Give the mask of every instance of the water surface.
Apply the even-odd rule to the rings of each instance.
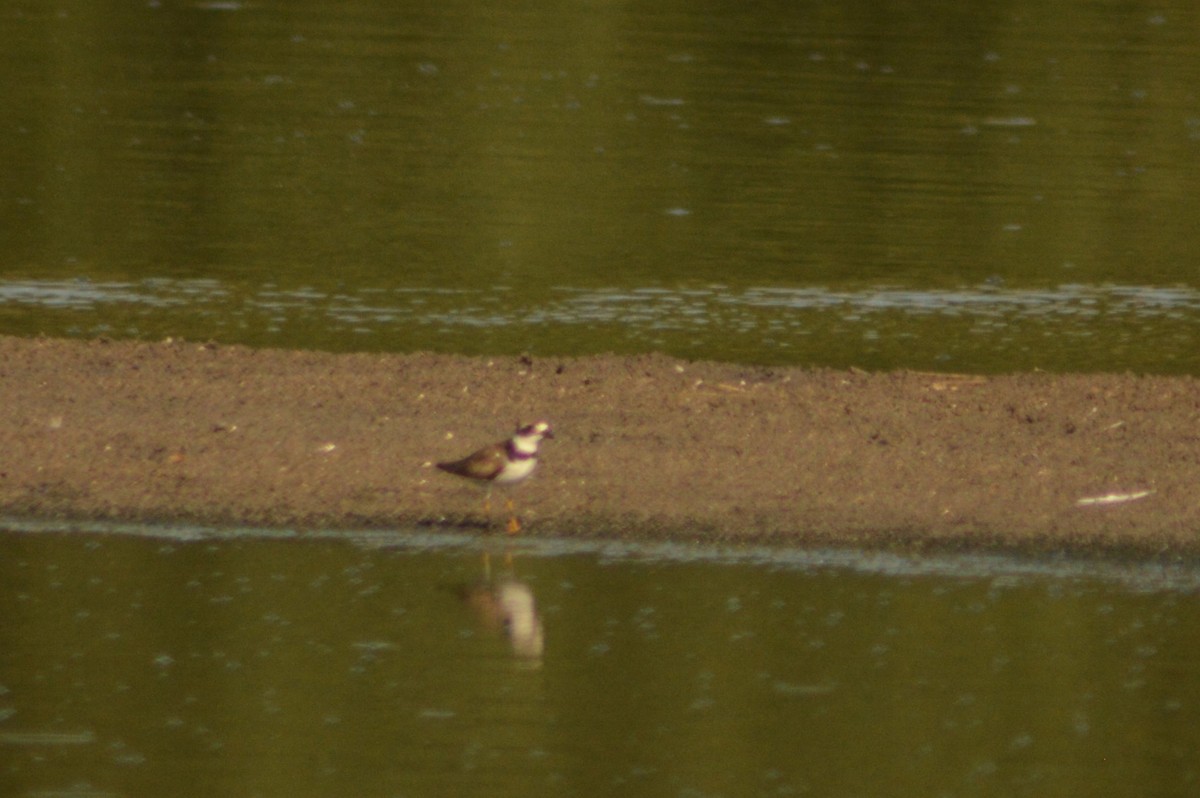
[[[0,791],[7,795],[598,795],[1186,795],[1200,789],[1200,609],[1195,568],[973,558],[906,558],[848,553],[525,541],[506,551],[496,541],[396,532],[315,535],[187,529],[58,532],[26,526],[0,534],[0,751]],[[509,590],[509,634],[484,600]]]
[[[986,371],[1031,369],[1198,372],[1194,204],[1200,193],[1200,21],[1193,3],[1016,2],[962,10],[927,0],[885,10],[870,2],[722,5],[675,2],[601,7],[524,1],[488,9],[460,1],[393,5],[351,0],[332,12],[321,3],[14,4],[0,11],[0,131],[0,333],[193,338],[262,345],[347,350],[571,354],[660,350],[686,356],[759,362]]]

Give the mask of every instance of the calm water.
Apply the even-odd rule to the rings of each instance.
[[[1195,206],[1200,186],[1200,8],[1193,2],[1011,2],[961,6],[925,0],[882,8],[875,2],[564,4],[522,0],[487,9],[461,0],[432,3],[199,2],[77,3],[8,3],[0,11],[0,333],[209,338],[250,344],[342,350],[573,353],[661,350],[687,356],[763,362],[986,371],[1035,368],[1200,373],[1200,278],[1195,267]]]
[[[509,553],[477,539],[386,533],[316,536],[167,529],[124,534],[32,532],[0,532],[0,794],[17,796],[252,795],[461,796],[664,795],[806,795],[1184,796],[1200,792],[1200,571],[985,559],[901,559],[890,556],[524,542]],[[493,612],[499,598],[508,609],[511,635]]]
[[[1200,10],[1193,0],[972,3],[553,3],[187,2],[85,3],[49,0],[0,7],[0,334],[187,338],[334,350],[565,354],[648,351],[736,361],[951,370],[1126,370],[1200,374],[1200,273],[1196,269],[1196,198],[1200,196]],[[20,796],[806,795],[1194,795],[1200,792],[1200,576],[1197,572],[984,560],[905,560],[824,553],[598,548],[524,542],[508,554],[472,540],[392,534],[311,537],[165,530],[67,533],[0,531],[0,794]]]

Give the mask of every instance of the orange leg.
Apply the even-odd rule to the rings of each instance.
[[[509,519],[506,528],[507,533],[511,535],[516,534],[520,531],[521,527],[520,523],[514,512],[514,501],[510,498],[506,498],[506,508],[509,514]]]
[[[487,485],[483,503],[483,510],[485,526],[491,527],[491,501],[492,489],[491,485]]]

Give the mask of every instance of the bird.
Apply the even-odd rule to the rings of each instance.
[[[484,514],[490,516],[490,498],[493,485],[511,486],[527,478],[533,471],[537,463],[538,449],[543,439],[552,439],[554,435],[549,422],[539,421],[529,425],[519,426],[510,438],[482,448],[459,460],[436,463],[437,468],[446,472],[475,481],[485,486],[487,490],[484,502]],[[514,512],[514,503],[509,495],[505,504],[510,516],[505,529],[509,535],[520,532],[521,526]]]

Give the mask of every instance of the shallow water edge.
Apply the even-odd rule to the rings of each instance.
[[[600,564],[700,564],[763,568],[773,571],[810,573],[836,571],[895,578],[922,577],[1007,580],[1037,579],[1090,580],[1116,585],[1133,592],[1170,592],[1193,593],[1200,591],[1200,557],[1162,559],[1127,557],[1104,551],[1088,554],[1064,551],[938,550],[894,550],[841,547],[808,547],[784,544],[638,540],[594,537],[515,537],[422,529],[301,529],[254,527],[219,527],[190,524],[151,524],[0,517],[0,535],[77,535],[154,540],[177,543],[267,541],[334,542],[365,550],[390,550],[413,554],[460,554],[477,552],[524,558],[586,557]]]

